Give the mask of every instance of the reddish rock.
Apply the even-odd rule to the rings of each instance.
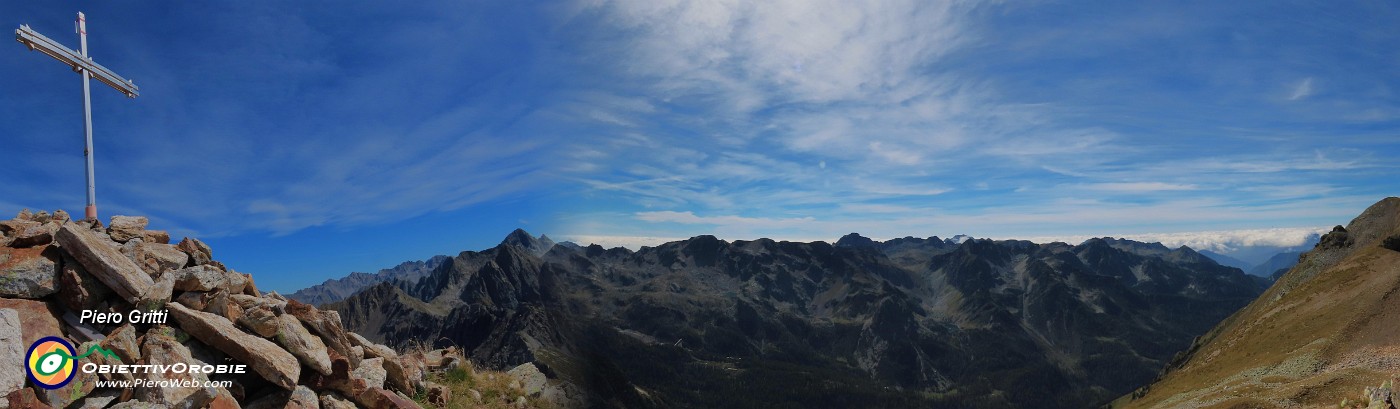
[[[58,291],[58,274],[57,261],[61,259],[61,252],[55,247],[44,245],[39,247],[23,248],[0,247],[0,296],[36,299],[48,296]]]
[[[54,236],[59,229],[60,224],[53,222],[32,225],[14,235],[10,246],[20,248],[24,247],[41,246],[50,244],[54,241]]]
[[[201,265],[208,264],[212,259],[212,251],[209,246],[198,240],[187,237],[177,244],[177,248],[187,254],[191,257],[191,265]]]
[[[145,230],[142,237],[142,240],[147,243],[164,244],[169,244],[170,240],[170,236],[168,232],[160,230]]]
[[[388,390],[381,388],[372,388],[362,392],[356,396],[356,402],[367,408],[374,409],[421,409],[421,406],[411,400],[402,397]]]
[[[26,349],[40,338],[51,336],[63,336],[59,322],[56,318],[55,310],[46,302],[34,300],[0,298],[0,309],[13,309],[18,313],[21,324],[22,343]]]
[[[41,402],[35,394],[33,389],[27,388],[22,388],[9,394],[7,397],[9,408],[16,409],[20,408],[33,409],[51,409],[51,407]]]

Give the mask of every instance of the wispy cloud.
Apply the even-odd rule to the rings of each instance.
[[[1288,97],[1288,101],[1295,101],[1307,98],[1313,94],[1313,79],[1311,76],[1300,81],[1293,87],[1292,91]]]

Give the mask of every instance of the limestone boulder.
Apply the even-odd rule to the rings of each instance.
[[[6,396],[22,388],[25,382],[25,372],[17,368],[25,368],[25,355],[27,351],[28,345],[23,343],[21,329],[22,327],[19,314],[15,309],[0,309],[0,368],[15,368],[0,371],[0,396]]]
[[[332,392],[323,392],[319,395],[320,409],[358,409],[355,404],[338,393]]]
[[[269,306],[256,304],[249,307],[242,307],[242,314],[238,318],[237,323],[250,330],[257,335],[268,338],[276,336],[281,324],[275,312]]]
[[[309,329],[323,340],[328,348],[349,359],[352,368],[359,366],[361,357],[355,356],[351,348],[351,343],[342,326],[342,322],[338,314],[334,311],[321,311],[312,306],[293,300],[289,300],[285,311],[299,320]]]
[[[276,341],[308,367],[323,374],[331,374],[331,362],[325,345],[321,339],[311,334],[301,323],[298,319],[288,313],[277,317],[278,327],[275,337]]]
[[[19,248],[37,246],[41,246],[51,244],[54,240],[54,236],[60,228],[60,224],[53,222],[39,223],[31,225],[15,234],[10,246]]]
[[[270,382],[288,390],[294,389],[301,374],[301,367],[295,356],[270,341],[244,332],[222,317],[214,314],[193,310],[176,303],[167,305],[171,317],[189,334],[203,343],[221,351],[237,361],[248,364],[251,369]]]
[[[227,319],[231,322],[239,322],[243,315],[243,311],[240,305],[232,301],[228,293],[223,291],[216,291],[208,300],[204,311],[219,315]]]
[[[232,294],[242,293],[247,283],[244,276],[237,273],[224,271],[208,265],[198,265],[177,270],[171,273],[175,280],[175,289],[182,291],[206,291],[223,290]]]
[[[136,304],[142,301],[155,283],[142,269],[90,229],[85,228],[73,223],[62,226],[57,235],[57,240],[64,249],[84,267],[84,269],[129,303]]]
[[[142,238],[146,227],[149,223],[148,219],[144,217],[122,216],[118,215],[111,218],[108,233],[112,240],[121,243],[125,243],[133,239]]]
[[[44,245],[39,247],[23,248],[0,247],[0,296],[34,299],[42,298],[58,292],[58,265],[57,261],[61,260],[61,252],[55,247]]]
[[[182,269],[188,262],[189,256],[172,245],[146,242],[140,239],[132,239],[122,246],[122,253],[136,263],[147,273],[153,277],[159,277],[167,272]]]
[[[384,358],[372,358],[363,360],[360,366],[354,369],[351,373],[352,378],[364,379],[366,386],[377,388],[383,388],[387,377],[387,374],[383,366]]]

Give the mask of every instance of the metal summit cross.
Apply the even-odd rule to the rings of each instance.
[[[31,29],[28,25],[21,25],[16,31],[17,41],[25,45],[31,50],[37,50],[58,60],[82,75],[85,129],[86,143],[84,153],[86,159],[87,203],[85,210],[86,220],[97,220],[95,197],[95,181],[94,172],[90,93],[89,80],[94,78],[121,92],[129,98],[135,98],[138,94],[138,89],[131,80],[122,78],[110,70],[94,62],[88,55],[84,13],[78,12],[76,26],[77,32],[80,36],[80,50],[69,49]]]

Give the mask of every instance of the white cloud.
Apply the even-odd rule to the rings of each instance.
[[[1144,233],[1113,235],[1046,236],[1024,238],[1037,243],[1047,243],[1056,241],[1077,244],[1094,237],[1103,237],[1107,236],[1144,242],[1159,242],[1170,248],[1186,246],[1196,250],[1207,250],[1223,253],[1229,253],[1244,247],[1296,247],[1304,245],[1310,237],[1331,231],[1329,227],[1299,227],[1293,228],[1250,229],[1167,233]]]
[[[1195,184],[1183,184],[1156,182],[1119,182],[1117,183],[1101,183],[1077,185],[1079,187],[1090,190],[1120,193],[1142,193],[1166,191],[1186,191],[1199,189]]]
[[[1298,82],[1293,88],[1288,100],[1295,101],[1306,98],[1313,93],[1313,77],[1308,77]]]

